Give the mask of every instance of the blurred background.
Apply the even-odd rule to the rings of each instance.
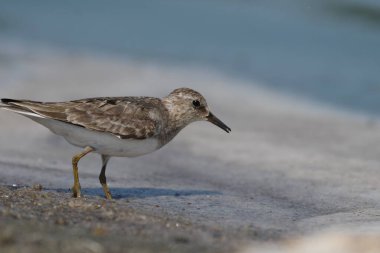
[[[138,0],[134,1],[72,0],[59,1],[43,0],[0,0],[0,97],[21,98],[46,101],[67,100],[96,96],[165,96],[174,88],[186,86],[200,91],[206,98],[213,112],[233,130],[229,135],[207,122],[193,124],[185,129],[168,145],[154,153],[133,159],[112,158],[107,170],[107,178],[112,192],[122,203],[127,199],[130,207],[168,219],[181,218],[192,224],[222,231],[247,240],[276,239],[333,229],[359,233],[370,232],[380,233],[380,170],[380,106],[380,0]],[[71,156],[79,150],[28,119],[5,111],[0,111],[0,185],[25,185],[42,184],[45,188],[68,193],[72,182]],[[80,174],[84,195],[103,196],[98,181],[100,158],[93,153],[80,162]]]
[[[380,86],[380,2],[376,0],[293,0],[277,1],[243,0],[234,1],[206,0],[183,1],[171,0],[149,1],[113,1],[109,3],[99,0],[84,1],[10,0],[2,0],[0,4],[0,41],[7,44],[7,49],[0,47],[0,67],[8,70],[0,76],[3,87],[5,78],[18,78],[24,71],[12,65],[12,57],[8,55],[9,45],[17,42],[20,48],[12,50],[31,50],[30,45],[58,49],[77,54],[81,53],[110,56],[125,59],[188,67],[189,65],[218,71],[236,78],[248,80],[265,87],[285,94],[294,95],[331,106],[367,113],[378,114]]]

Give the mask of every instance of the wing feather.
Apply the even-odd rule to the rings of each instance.
[[[95,98],[78,100],[66,102],[47,103],[24,100],[14,100],[8,101],[7,105],[16,109],[28,111],[35,113],[41,116],[58,120],[84,127],[88,129],[97,131],[108,132],[122,139],[144,139],[158,135],[160,131],[165,123],[166,116],[165,109],[160,99],[147,97],[105,97],[103,98]]]

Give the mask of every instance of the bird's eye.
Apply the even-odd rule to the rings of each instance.
[[[200,105],[200,101],[199,100],[195,100],[192,102],[194,107],[199,107]]]

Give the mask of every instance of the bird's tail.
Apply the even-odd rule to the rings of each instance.
[[[40,117],[42,117],[26,107],[20,105],[26,100],[19,100],[4,98],[3,97],[0,101],[1,101],[0,105],[0,109],[4,109],[7,110],[27,116]]]
[[[9,99],[4,98],[0,100],[1,101],[0,106],[6,106],[7,102]]]
[[[17,102],[17,100],[10,99],[4,98],[0,100],[1,101],[0,106],[0,108],[5,108],[13,106],[9,103],[13,102]]]

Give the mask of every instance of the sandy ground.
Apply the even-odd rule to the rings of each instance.
[[[184,220],[158,217],[143,211],[137,211],[126,201],[107,201],[99,197],[89,197],[77,199],[71,198],[69,193],[59,193],[55,191],[43,190],[39,184],[32,187],[0,187],[1,227],[0,240],[1,252],[127,252],[148,252],[229,252],[234,249],[227,240],[229,236],[216,228],[195,226]],[[159,208],[158,205],[150,208]]]
[[[83,252],[81,247],[89,247],[88,252],[120,252],[126,247],[141,252],[165,251],[214,252],[239,250],[259,242],[268,241],[272,244],[294,238],[322,233],[335,233],[380,234],[380,194],[378,188],[380,184],[380,125],[378,120],[336,111],[263,90],[252,84],[231,78],[205,67],[180,67],[114,59],[103,56],[95,56],[3,44],[0,48],[1,97],[22,98],[49,101],[99,96],[144,95],[162,97],[176,87],[187,86],[199,90],[207,99],[214,113],[233,129],[230,135],[208,123],[195,123],[183,130],[172,143],[152,154],[137,158],[115,158],[110,161],[107,174],[111,189],[117,199],[109,203],[103,200],[98,178],[100,170],[100,157],[91,154],[79,164],[81,183],[86,199],[72,200],[68,192],[72,183],[71,156],[79,150],[30,120],[5,111],[0,112],[0,181],[1,186],[0,222],[6,229],[1,232],[0,243],[12,252],[21,245],[41,253],[57,246],[63,252]],[[24,186],[43,185],[44,190],[10,187],[14,184]],[[38,239],[33,239],[28,231],[32,231]]]

